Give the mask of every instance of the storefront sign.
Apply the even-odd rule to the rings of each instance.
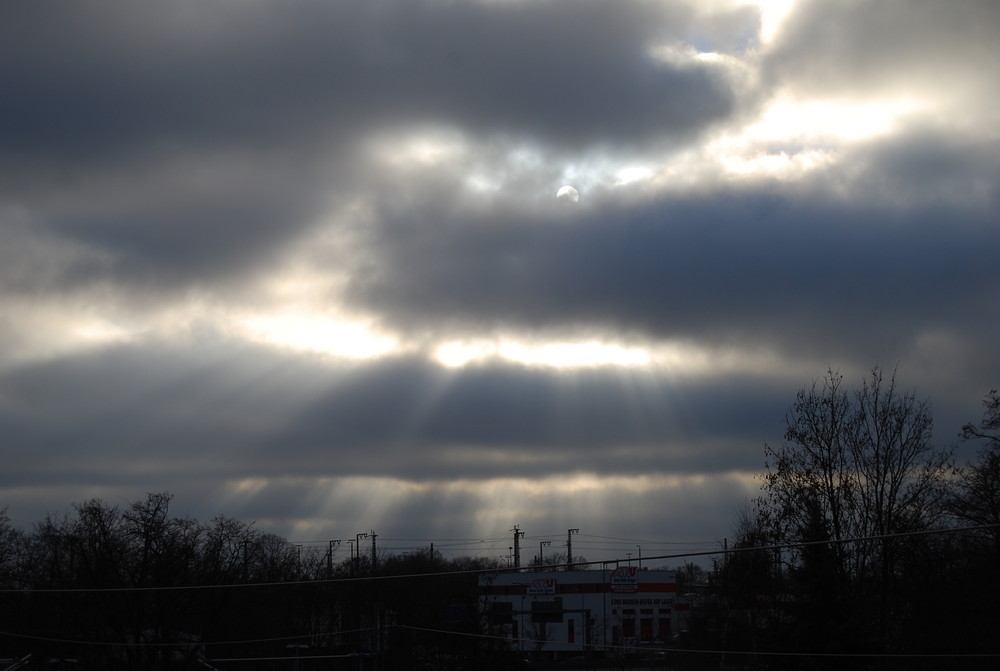
[[[541,578],[539,579],[535,579],[527,586],[527,594],[532,595],[556,594],[556,578]]]
[[[638,588],[637,573],[636,567],[626,566],[619,566],[611,573],[610,580],[610,587],[612,592],[636,592]]]

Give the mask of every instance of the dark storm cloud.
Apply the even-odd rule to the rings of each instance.
[[[515,366],[476,366],[448,373],[422,363],[393,363],[369,369],[348,388],[324,395],[291,425],[295,427],[282,436],[288,447],[320,452],[355,445],[363,437],[369,447],[377,446],[389,458],[375,464],[364,451],[338,452],[349,471],[371,474],[397,472],[417,479],[436,478],[447,472],[456,477],[485,478],[501,475],[543,475],[578,469],[606,474],[643,473],[667,463],[674,472],[725,470],[754,462],[755,450],[743,442],[743,433],[753,424],[763,433],[772,426],[761,409],[781,407],[776,401],[785,390],[755,378],[717,380],[685,385],[683,394],[666,379],[653,373],[624,374],[599,370],[563,372]],[[702,440],[719,448],[709,455],[699,451]],[[758,389],[753,401],[748,400],[747,388]]]
[[[847,200],[821,189],[780,190],[764,185],[755,188],[721,187],[706,196],[673,196],[644,206],[614,204],[582,211],[572,222],[542,215],[513,225],[501,214],[461,216],[430,205],[386,221],[381,235],[373,244],[379,260],[367,272],[355,274],[354,298],[408,327],[433,328],[433,324],[483,324],[495,319],[524,327],[595,325],[619,331],[716,342],[776,343],[795,351],[803,346],[832,353],[899,341],[923,329],[969,323],[998,297],[990,278],[1000,238],[990,208],[981,203],[938,202],[918,209],[879,200],[882,194],[873,188],[871,201]],[[904,160],[895,174],[881,170],[914,149],[896,148],[879,157],[862,183],[880,183],[890,192],[919,173],[926,175],[923,194],[942,192],[936,173],[940,157],[931,149],[924,165]],[[943,175],[949,189],[954,176]]]
[[[294,241],[294,235],[318,213],[320,203],[300,187],[290,184],[282,196],[253,189],[248,182],[237,189],[219,189],[208,198],[186,198],[181,202],[167,202],[151,211],[85,216],[69,214],[49,221],[51,228],[79,243],[104,253],[103,262],[76,263],[64,270],[63,281],[68,285],[85,285],[107,280],[124,283],[129,293],[155,293],[176,288],[203,287],[206,282],[218,282],[221,289],[227,283],[247,278],[259,272]]]
[[[147,8],[111,4],[96,8],[6,7],[3,38],[11,56],[2,72],[13,95],[3,109],[1,143],[18,155],[88,159],[168,142],[226,144],[298,140],[322,141],[327,134],[347,135],[374,124],[428,119],[477,131],[525,134],[548,144],[584,147],[597,142],[640,142],[651,136],[691,133],[727,115],[733,104],[732,95],[709,67],[670,65],[649,59],[648,47],[683,37],[692,24],[691,10],[649,2],[506,3],[420,2],[295,3],[289,12],[267,3],[216,4],[173,3]]]
[[[703,129],[732,113],[737,102],[725,79],[711,66],[669,64],[651,59],[646,49],[655,42],[675,40],[697,24],[690,10],[651,2],[605,3],[509,3],[487,4],[424,1],[400,3],[301,3],[280,10],[270,3],[172,3],[146,7],[115,3],[82,8],[41,3],[3,8],[0,37],[6,55],[0,69],[7,93],[0,109],[0,196],[11,206],[32,211],[35,226],[105,254],[101,263],[78,263],[64,270],[67,286],[107,279],[143,289],[199,286],[245,270],[299,237],[331,196],[350,194],[366,177],[357,174],[355,141],[372,131],[412,123],[431,123],[545,145],[549,151],[581,151],[611,144],[620,150],[666,137],[690,141]]]
[[[866,143],[848,153],[844,162],[858,173],[850,187],[857,200],[888,204],[896,208],[901,206],[921,210],[926,207],[950,209],[949,221],[940,220],[941,228],[979,218],[988,223],[994,221],[1000,198],[1000,139],[983,137],[980,130],[947,130],[937,123],[915,123],[888,141]]]
[[[716,380],[686,385],[684,392],[650,372],[627,376],[605,371],[556,372],[523,367],[488,366],[449,371],[415,359],[397,358],[369,364],[322,365],[221,341],[213,346],[121,348],[27,367],[0,377],[0,420],[9,458],[2,477],[6,485],[37,480],[124,482],[169,480],[186,471],[223,478],[258,477],[274,472],[314,476],[380,475],[410,479],[473,478],[553,474],[570,470],[594,470],[606,475],[649,472],[667,463],[674,472],[726,470],[756,463],[758,439],[747,445],[742,434],[755,426],[761,439],[771,429],[788,390],[756,378]],[[705,442],[716,447],[710,455],[699,451]]]

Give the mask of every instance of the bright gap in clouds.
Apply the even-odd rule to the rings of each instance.
[[[844,148],[854,143],[867,141],[893,132],[908,118],[928,110],[929,103],[915,98],[892,98],[880,100],[839,100],[833,99],[803,100],[781,95],[767,105],[755,121],[737,130],[720,134],[704,147],[704,157],[716,162],[725,174],[741,177],[765,176],[794,179],[835,164]]]
[[[767,107],[759,120],[745,129],[741,135],[750,140],[818,143],[826,141],[845,142],[864,140],[889,133],[896,128],[900,120],[925,108],[927,104],[918,99],[909,97],[897,97],[885,99],[846,100],[832,99],[799,100],[789,96],[779,96]]]
[[[323,354],[351,359],[364,359],[388,355],[398,349],[399,343],[394,337],[377,332],[371,325],[363,321],[340,319],[320,314],[284,314],[278,313],[247,317],[241,320],[242,329],[247,337],[252,340],[286,348]]]
[[[135,335],[127,326],[87,306],[71,305],[56,301],[51,304],[39,301],[20,301],[16,299],[7,299],[8,313],[18,315],[17,322],[2,324],[7,331],[8,341],[0,359],[0,363],[36,361],[54,357],[72,355],[89,350],[128,343]]]
[[[689,342],[652,342],[642,346],[617,344],[607,341],[534,342],[512,338],[491,339],[444,342],[432,350],[432,357],[437,363],[448,368],[459,368],[491,360],[497,360],[535,367],[547,367],[555,369],[577,369],[601,367],[610,367],[640,371],[652,371],[673,376],[699,376],[767,371],[777,375],[786,375],[793,379],[811,366],[811,362],[795,361],[770,350],[726,347],[711,347]]]
[[[773,41],[785,20],[794,7],[796,0],[749,0],[745,4],[755,5],[760,13],[760,23],[759,38],[761,43],[765,45]]]
[[[450,342],[438,346],[434,352],[434,359],[446,367],[460,367],[486,358],[496,358],[527,365],[560,368],[601,366],[645,366],[651,362],[646,350],[590,341],[577,343],[551,343],[529,344],[512,340],[497,341]]]

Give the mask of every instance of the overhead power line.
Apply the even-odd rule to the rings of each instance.
[[[296,587],[423,578],[432,577],[515,572],[524,572],[525,567],[490,567],[436,572],[332,578],[290,581],[234,583],[199,585],[58,588],[2,588],[0,593],[41,594],[175,591],[222,589],[242,589],[276,587]],[[999,529],[1000,524],[987,524],[962,527],[904,532],[838,539],[830,539],[804,542],[780,543],[739,548],[730,547],[718,549],[643,556],[644,561],[658,561],[710,556],[803,548],[811,546],[842,544],[899,538]],[[609,560],[573,561],[573,567],[604,566],[629,562],[627,557],[618,557]],[[552,569],[565,569],[570,565],[562,562],[531,567],[531,570]]]

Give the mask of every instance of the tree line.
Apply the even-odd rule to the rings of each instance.
[[[175,668],[290,668],[287,661],[299,657],[296,667],[322,655],[324,668],[359,668],[359,662],[379,652],[382,666],[396,656],[409,659],[430,658],[446,647],[470,660],[476,652],[460,638],[443,643],[438,632],[477,633],[477,572],[497,567],[495,560],[470,557],[449,559],[430,549],[404,555],[379,557],[377,570],[367,552],[334,562],[333,548],[302,547],[239,520],[220,516],[207,523],[170,515],[170,493],[153,493],[124,507],[94,499],[72,507],[72,514],[49,515],[28,534],[13,527],[5,511],[0,511],[0,660],[32,655],[32,669],[44,663],[57,668],[144,669]],[[417,623],[429,630],[425,635],[391,628],[396,622]],[[257,659],[251,665],[213,661],[221,659]],[[399,577],[422,574],[427,577],[417,581]]]

